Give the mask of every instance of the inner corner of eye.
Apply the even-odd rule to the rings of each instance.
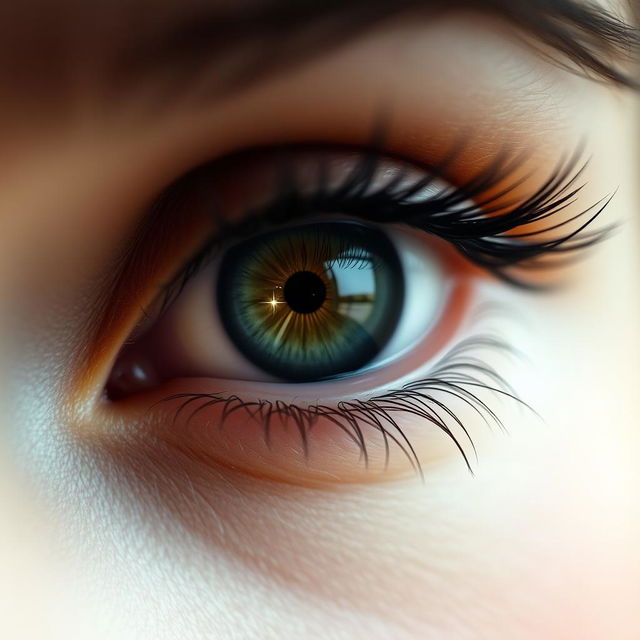
[[[319,217],[276,225],[261,233],[218,244],[214,258],[187,280],[179,293],[158,317],[121,349],[107,382],[107,397],[115,400],[148,390],[176,379],[210,378],[213,394],[224,388],[238,394],[250,383],[305,383],[324,382],[367,374],[369,380],[395,363],[393,377],[419,365],[443,342],[443,323],[451,330],[452,320],[446,316],[452,289],[452,275],[440,251],[425,235],[397,225],[369,223],[336,206],[332,209],[317,210]],[[389,164],[385,180],[405,179],[405,173]],[[298,205],[301,209],[310,208],[301,195]]]

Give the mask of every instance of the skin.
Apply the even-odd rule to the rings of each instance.
[[[640,480],[637,468],[640,298],[635,277],[640,267],[637,96],[564,70],[537,55],[510,25],[476,14],[455,13],[429,24],[405,19],[391,22],[346,45],[240,91],[202,102],[200,86],[157,109],[162,78],[111,101],[81,74],[82,50],[76,53],[76,85],[40,106],[37,82],[24,90],[24,109],[0,108],[0,129],[8,142],[0,151],[0,261],[2,384],[0,388],[0,492],[3,508],[0,538],[2,637],[249,638],[632,638],[637,631],[636,601],[640,582]],[[268,453],[259,437],[234,444],[233,438],[186,445],[165,411],[145,412],[148,406],[168,393],[219,388],[209,380],[173,380],[139,398],[105,405],[100,398],[119,349],[156,296],[160,277],[173,271],[201,243],[203,224],[197,215],[152,258],[150,274],[137,280],[135,298],[108,298],[115,267],[152,197],[191,168],[241,148],[292,141],[366,145],[379,103],[393,106],[388,150],[416,164],[434,160],[461,130],[474,132],[457,171],[471,171],[500,150],[502,141],[525,154],[530,187],[538,186],[560,157],[582,140],[590,160],[576,212],[618,189],[597,225],[619,224],[617,232],[575,264],[545,276],[560,286],[552,293],[531,295],[466,268],[474,294],[455,335],[471,336],[480,323],[473,311],[484,303],[498,303],[505,312],[488,318],[488,326],[522,351],[524,359],[507,358],[490,350],[477,354],[500,372],[541,417],[512,402],[486,396],[509,431],[490,430],[472,413],[461,408],[479,453],[473,477],[445,435],[408,418],[405,425],[423,459],[424,483],[398,457],[387,474],[348,464],[320,442],[309,463],[283,445]],[[301,391],[266,385],[260,397],[291,397]],[[373,379],[368,391],[393,387],[394,373]],[[256,395],[255,388],[234,381],[229,388]],[[328,401],[342,397],[335,388],[322,391]]]

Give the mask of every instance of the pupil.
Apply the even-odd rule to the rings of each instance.
[[[321,307],[326,298],[326,288],[321,278],[315,273],[308,271],[299,271],[291,276],[285,283],[283,291],[284,299],[293,311],[302,314],[313,313]]]

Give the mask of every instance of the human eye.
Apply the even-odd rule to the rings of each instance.
[[[581,191],[581,153],[561,157],[545,179],[533,189],[517,154],[504,152],[462,180],[465,167],[455,151],[426,166],[378,150],[299,145],[284,148],[251,150],[194,169],[163,192],[154,213],[170,221],[198,220],[188,244],[195,248],[186,260],[167,269],[168,277],[149,292],[150,305],[115,360],[105,391],[111,405],[128,404],[157,417],[158,434],[184,449],[204,452],[219,464],[292,482],[389,478],[408,471],[422,475],[424,462],[444,447],[424,432],[443,433],[470,469],[475,449],[469,419],[501,425],[494,404],[498,399],[520,403],[488,351],[508,355],[514,347],[501,337],[493,313],[481,314],[482,309],[501,306],[483,288],[545,289],[539,274],[594,243],[605,234],[589,227],[607,201],[567,213]]]
[[[601,165],[583,166],[598,141],[576,112],[576,100],[567,87],[588,83],[534,55],[503,21],[445,13],[413,20],[403,14],[342,47],[329,48],[308,58],[261,80],[215,92],[206,73],[162,110],[172,74],[162,75],[165,93],[153,84],[106,120],[88,105],[85,122],[69,136],[72,159],[87,175],[85,190],[96,195],[59,245],[78,237],[88,254],[76,260],[95,278],[81,327],[88,337],[67,360],[81,352],[64,392],[78,433],[98,433],[110,445],[134,438],[192,456],[221,468],[294,483],[386,480],[424,471],[454,454],[472,470],[485,424],[502,426],[500,409],[508,403],[521,408],[510,373],[514,352],[521,350],[514,319],[536,293],[560,281],[555,268],[581,254],[603,234],[589,225],[616,186]],[[243,248],[261,248],[264,263],[252,270],[252,282],[236,282],[244,290],[257,289],[277,261],[266,256],[282,246],[325,246],[328,270],[310,264],[319,297],[332,289],[327,273],[340,270],[340,286],[368,273],[370,303],[340,314],[334,322],[360,336],[361,350],[344,350],[342,363],[326,351],[336,332],[313,348],[288,349],[289,360],[271,358],[275,336],[265,328],[271,316],[253,317],[251,327],[266,331],[257,343],[231,292],[221,313],[219,293],[222,277],[238,277]],[[284,309],[287,278],[276,281],[262,306]],[[622,84],[627,78],[611,66],[596,66],[596,72]],[[596,119],[604,103],[590,99],[579,104]],[[589,50],[577,47],[572,64],[589,58]],[[358,268],[340,254],[356,251]],[[605,34],[625,34],[617,22]],[[178,35],[167,44],[170,51],[183,40]]]
[[[67,638],[325,638],[623,637],[637,626],[637,438],[640,337],[637,112],[637,24],[626,2],[601,4],[577,0],[259,0],[167,0],[84,3],[5,3],[0,71],[3,75],[0,262],[2,383],[0,387],[0,475],[9,591],[2,602],[22,635],[25,621],[42,622],[45,637],[69,609]]]

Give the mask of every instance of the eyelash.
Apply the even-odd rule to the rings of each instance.
[[[583,232],[603,211],[614,195],[608,196],[567,219],[534,231],[513,233],[519,228],[552,218],[574,202],[586,184],[576,185],[588,163],[578,164],[583,153],[579,148],[566,159],[561,160],[545,182],[531,195],[508,207],[503,200],[523,182],[513,177],[521,165],[520,158],[509,159],[505,153],[469,180],[439,195],[420,202],[408,202],[409,198],[438,179],[445,179],[446,168],[455,161],[459,151],[450,154],[443,163],[428,170],[429,176],[397,189],[406,177],[403,171],[381,188],[371,191],[381,154],[375,148],[365,154],[343,183],[329,191],[324,184],[327,168],[319,163],[317,190],[310,194],[302,193],[296,183],[294,169],[287,163],[286,149],[281,155],[281,178],[278,192],[269,204],[256,211],[247,211],[240,222],[231,224],[226,221],[223,211],[211,211],[218,231],[163,289],[162,311],[172,301],[215,253],[220,243],[231,238],[241,238],[260,233],[271,227],[289,223],[323,211],[336,211],[375,223],[400,223],[448,241],[466,259],[504,281],[520,288],[534,290],[547,288],[509,273],[512,268],[533,270],[561,265],[563,256],[589,247],[606,238],[612,229],[608,228],[588,233]],[[159,206],[176,201],[174,197],[164,195]],[[568,227],[567,233],[548,237],[551,232]],[[459,207],[464,202],[472,202],[471,206]],[[484,194],[494,191],[493,195],[483,198]],[[570,227],[579,220],[577,228]]]
[[[410,440],[395,418],[393,414],[411,414],[437,427],[449,437],[462,457],[469,472],[473,475],[473,466],[463,443],[453,431],[457,428],[463,433],[477,461],[476,448],[469,431],[455,413],[432,394],[439,393],[460,400],[480,417],[487,426],[495,425],[504,431],[504,426],[499,417],[473,389],[477,388],[512,400],[528,409],[532,410],[516,393],[496,370],[473,356],[474,349],[481,347],[488,347],[514,356],[514,350],[498,337],[485,333],[460,342],[446,353],[428,377],[408,383],[399,388],[364,400],[342,401],[335,406],[315,404],[304,407],[278,401],[247,401],[236,395],[226,396],[213,393],[181,393],[168,396],[154,405],[180,401],[173,418],[174,424],[189,407],[197,405],[187,416],[187,424],[199,413],[210,408],[222,406],[222,416],[218,428],[224,429],[226,419],[240,410],[251,420],[262,426],[265,444],[269,448],[271,423],[274,417],[283,418],[285,430],[292,422],[299,433],[305,458],[309,456],[309,436],[314,425],[320,417],[328,419],[347,434],[360,451],[360,461],[368,468],[367,446],[362,424],[375,430],[382,436],[385,448],[385,470],[388,466],[390,455],[390,441],[401,450],[420,479],[425,480],[421,462]]]
[[[611,228],[585,233],[585,228],[595,220],[614,196],[609,196],[571,217],[535,230],[515,233],[520,227],[550,219],[573,203],[584,186],[576,184],[588,163],[579,164],[581,149],[560,161],[545,183],[529,197],[507,207],[503,200],[523,183],[514,177],[522,162],[503,154],[489,166],[463,184],[422,202],[409,202],[409,198],[442,176],[457,154],[451,153],[445,162],[429,171],[430,176],[401,187],[406,176],[401,172],[381,188],[371,190],[381,154],[375,149],[366,154],[343,183],[329,190],[326,185],[327,167],[319,163],[317,188],[311,194],[300,191],[294,171],[282,153],[281,182],[272,202],[259,210],[246,212],[241,223],[228,224],[222,211],[211,212],[219,230],[163,290],[161,313],[214,254],[220,243],[229,238],[241,238],[324,211],[333,211],[378,223],[402,223],[448,241],[460,254],[505,282],[521,288],[536,290],[544,287],[515,276],[509,271],[514,267],[531,270],[561,263],[564,255],[592,246],[606,237]],[[263,425],[265,442],[268,447],[271,422],[275,416],[296,427],[307,457],[310,433],[319,417],[328,419],[345,432],[359,448],[361,461],[368,466],[367,447],[363,429],[371,428],[383,437],[387,466],[391,443],[397,445],[421,478],[423,471],[414,448],[393,414],[412,414],[439,428],[452,440],[469,471],[473,473],[471,459],[454,430],[459,430],[475,455],[475,446],[467,427],[433,392],[439,392],[463,402],[486,422],[504,428],[499,418],[477,392],[487,391],[511,399],[527,407],[497,371],[473,356],[473,349],[482,346],[513,354],[509,345],[492,335],[479,335],[457,344],[445,354],[429,376],[365,400],[343,401],[334,406],[316,404],[305,406],[263,400],[247,401],[236,395],[226,396],[214,393],[185,393],[168,396],[161,403],[180,401],[173,420],[195,405],[187,420],[209,408],[222,406],[222,424],[232,414],[243,410],[249,418]],[[167,193],[161,202],[174,206],[175,197]]]

